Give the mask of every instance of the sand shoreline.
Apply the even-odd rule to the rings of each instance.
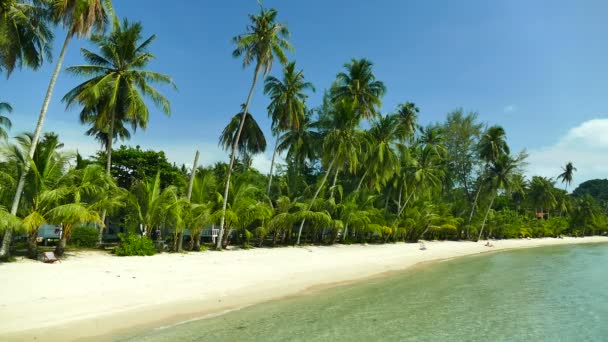
[[[512,249],[568,244],[608,242],[608,237],[579,238],[518,240],[495,240],[493,248],[485,247],[482,242],[427,242],[427,251],[420,251],[418,244],[365,245],[262,249],[184,254],[163,254],[150,257],[136,257],[120,258],[98,252],[80,252],[60,264],[48,265],[28,260],[0,265],[0,340],[31,340],[42,337],[47,340],[101,339],[117,332],[130,332],[168,325],[247,306],[343,284],[406,269],[424,263],[483,253]]]

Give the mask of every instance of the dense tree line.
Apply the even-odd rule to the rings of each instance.
[[[390,112],[381,112],[386,85],[374,75],[373,63],[365,58],[349,60],[323,93],[323,103],[309,104],[308,95],[316,89],[288,56],[292,49],[289,29],[277,21],[277,10],[262,8],[250,17],[246,31],[234,38],[234,56],[243,60],[243,67],[254,66],[252,85],[244,103],[220,134],[219,145],[230,154],[230,162],[190,169],[169,164],[164,153],[128,147],[113,148],[116,141],[128,139],[138,128],[145,129],[150,118],[147,100],[167,115],[171,113],[170,103],[154,85],[175,86],[169,76],[147,69],[155,36],[142,37],[142,24],[117,19],[109,1],[89,0],[49,1],[12,1],[0,7],[0,69],[8,75],[20,67],[38,68],[50,55],[51,25],[63,25],[67,34],[34,133],[26,133],[7,141],[2,149],[0,179],[0,229],[5,232],[0,257],[7,255],[14,231],[27,233],[30,256],[36,257],[36,233],[42,223],[60,224],[64,231],[56,251],[61,255],[75,226],[96,223],[100,233],[107,224],[123,226],[147,239],[152,238],[169,242],[172,250],[199,250],[203,230],[213,226],[218,228],[217,249],[236,243],[246,246],[411,241],[422,239],[465,239],[534,237],[597,234],[607,230],[605,181],[584,182],[572,195],[556,186],[557,181],[569,186],[577,169],[569,162],[555,178],[524,175],[526,152],[511,152],[504,128],[479,121],[477,113],[457,109],[446,115],[446,120],[424,126],[418,122],[425,110],[406,100]],[[66,152],[57,135],[48,133],[40,138],[46,112],[67,46],[73,36],[90,38],[96,49],[80,49],[85,64],[67,67],[66,71],[83,79],[62,98],[67,108],[79,108],[79,121],[87,127],[86,134],[99,141],[103,150],[89,160]],[[261,114],[248,112],[258,82],[271,101],[267,109],[274,139],[270,174],[263,174],[251,167],[252,156],[267,150],[267,140],[255,118]],[[0,102],[0,139],[7,139],[12,106]],[[281,68],[276,76],[272,74],[276,61]],[[277,155],[284,155],[284,163],[277,163]]]

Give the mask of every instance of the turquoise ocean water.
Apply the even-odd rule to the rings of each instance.
[[[169,328],[151,330],[142,335],[116,339],[131,341],[608,341],[608,244],[550,247],[513,251],[456,259],[350,285],[333,288],[309,295],[254,306],[213,318],[186,323]]]

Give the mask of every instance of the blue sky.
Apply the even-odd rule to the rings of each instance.
[[[607,24],[608,2],[599,0],[573,1],[474,0],[458,1],[439,0],[421,1],[268,1],[263,5],[279,9],[279,20],[289,26],[296,51],[292,57],[317,89],[308,103],[318,105],[322,93],[349,59],[365,57],[373,61],[376,75],[388,88],[382,112],[392,112],[399,102],[414,101],[421,109],[420,120],[424,124],[443,120],[448,112],[459,107],[478,112],[482,121],[505,126],[512,150],[527,149],[530,153],[529,172],[554,177],[565,162],[572,160],[579,169],[577,182],[594,177],[605,178],[608,173],[608,100]],[[216,145],[219,133],[247,96],[253,69],[242,69],[240,60],[233,59],[231,37],[244,31],[248,14],[258,10],[255,0],[198,1],[114,0],[117,15],[143,23],[145,35],[157,34],[157,38],[150,49],[157,57],[149,69],[171,75],[178,86],[178,92],[162,88],[172,104],[173,114],[169,119],[153,108],[148,130],[136,132],[129,144],[165,150],[170,160],[188,164],[198,148],[204,164],[228,158]],[[49,63],[39,71],[17,70],[9,80],[0,81],[1,100],[10,102],[15,109],[13,134],[33,129],[53,66]],[[91,154],[99,147],[91,138],[84,136],[85,129],[77,122],[77,110],[67,111],[59,99],[81,80],[61,73],[51,105],[45,129],[59,132],[67,147]],[[250,110],[266,131],[270,147],[272,142],[265,108],[269,101],[258,86]],[[79,47],[88,46],[87,41],[72,41],[63,67],[82,63]],[[267,170],[271,150],[265,155],[257,156],[254,166]],[[65,33],[58,29],[54,51],[57,55]],[[281,69],[277,63],[272,73],[280,76]]]

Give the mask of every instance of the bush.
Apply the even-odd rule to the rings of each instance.
[[[119,256],[145,256],[154,255],[156,251],[154,243],[149,239],[145,237],[141,237],[132,233],[126,234],[118,234],[121,241],[119,245],[114,251],[115,254]]]
[[[76,226],[73,230],[70,236],[70,244],[76,247],[93,248],[97,245],[99,230],[98,232],[98,228],[91,226]]]

